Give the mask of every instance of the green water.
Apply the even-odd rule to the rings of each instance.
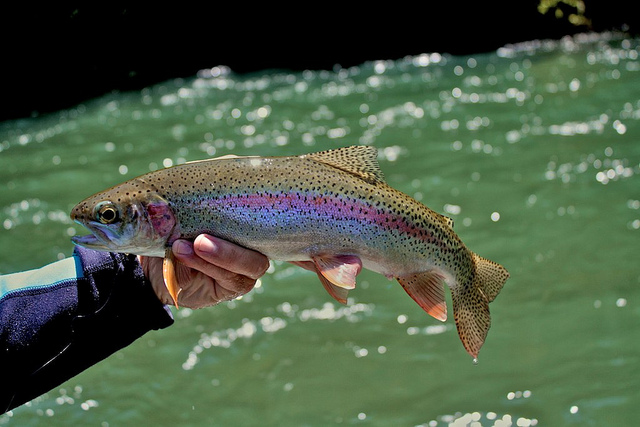
[[[640,417],[640,140],[640,40],[601,35],[557,42],[537,42],[489,54],[461,57],[431,54],[331,71],[294,73],[277,71],[241,76],[219,67],[188,79],[171,81],[133,93],[113,94],[56,114],[0,124],[0,273],[33,268],[71,254],[70,236],[81,231],[66,216],[74,204],[95,191],[159,167],[224,154],[290,155],[354,144],[378,146],[387,182],[455,220],[455,230],[472,250],[509,268],[512,277],[491,307],[493,324],[478,364],[474,365],[459,341],[451,319],[444,324],[428,317],[395,282],[365,271],[346,308],[333,302],[313,274],[279,262],[261,281],[258,288],[241,300],[200,311],[178,310],[174,327],[148,334],[129,347],[27,405],[0,417],[0,425],[20,426],[61,425],[129,426],[134,425],[296,426],[356,425],[373,426],[509,425],[636,425]]]

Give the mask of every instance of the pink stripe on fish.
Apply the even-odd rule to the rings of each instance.
[[[362,200],[342,196],[313,193],[266,193],[261,193],[224,195],[211,199],[202,200],[200,204],[210,207],[220,206],[226,209],[234,206],[255,212],[259,212],[279,214],[292,211],[296,214],[330,216],[337,220],[354,220],[371,224],[390,230],[395,230],[429,244],[433,244],[443,248],[447,246],[443,239],[424,228],[419,227],[403,216]]]

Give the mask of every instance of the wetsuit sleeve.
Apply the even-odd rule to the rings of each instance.
[[[7,411],[55,387],[134,341],[150,330],[164,328],[174,323],[170,310],[158,300],[135,257],[123,254],[100,252],[77,247],[72,257],[32,271],[0,276],[0,368],[3,372],[0,384],[0,413]]]

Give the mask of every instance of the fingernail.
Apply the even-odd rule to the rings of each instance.
[[[192,245],[185,241],[181,240],[178,240],[172,244],[172,249],[176,254],[181,255],[190,255],[194,252],[193,251]]]
[[[217,245],[210,238],[201,235],[196,239],[198,247],[198,251],[201,252],[206,253],[213,254],[217,252]]]

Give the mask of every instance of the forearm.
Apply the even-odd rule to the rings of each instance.
[[[0,396],[0,412],[11,409],[49,390],[129,344],[150,330],[168,327],[173,321],[169,309],[159,301],[145,277],[135,257],[77,248],[73,258],[52,264],[36,271],[5,276],[5,287],[0,282],[0,293],[23,279],[28,286],[0,294],[0,366],[4,370]],[[50,280],[41,282],[47,276]]]

